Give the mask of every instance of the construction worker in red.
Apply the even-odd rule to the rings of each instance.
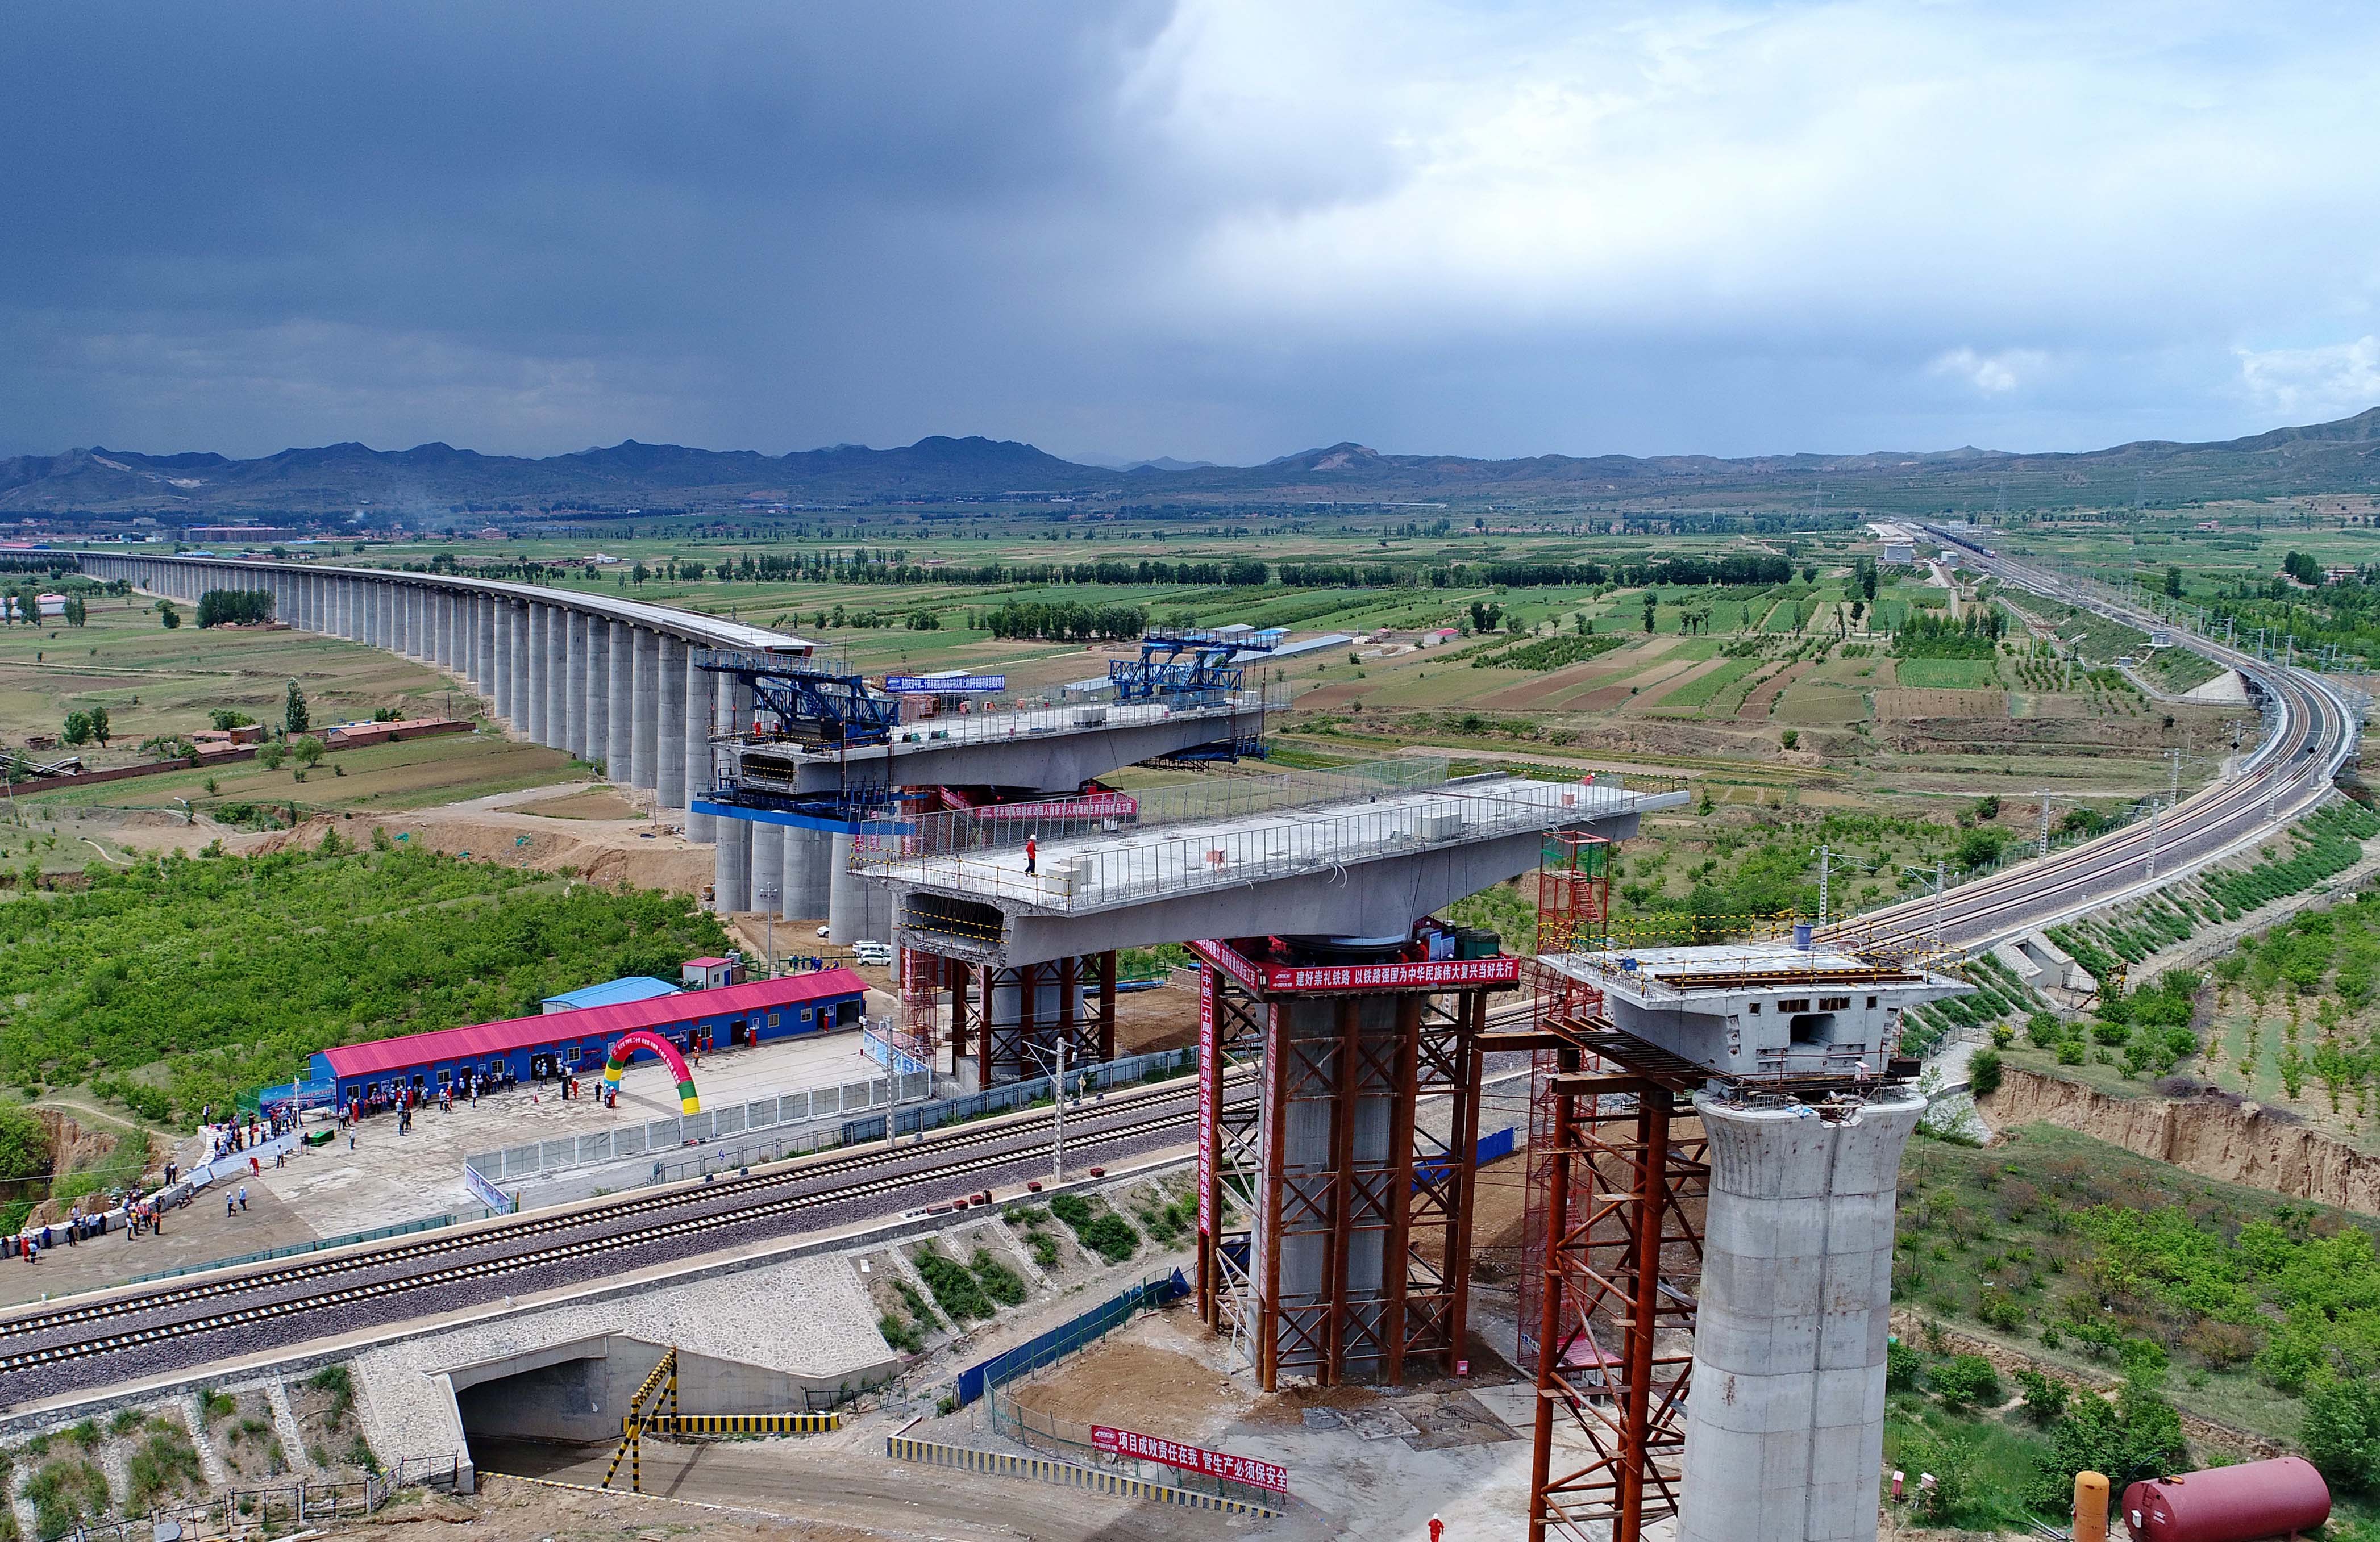
[[[1028,835],[1025,847],[1026,860],[1025,872],[1028,875],[1035,875],[1038,852],[1038,843],[1035,837]]]
[[[1442,1542],[1445,1523],[1437,1515],[1433,1514],[1428,1523],[1429,1538],[1431,1542]]]

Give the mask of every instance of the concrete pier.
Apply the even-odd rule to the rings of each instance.
[[[1877,1534],[1895,1202],[1900,1155],[1925,1106],[1923,1096],[1900,1089],[1841,1112],[1802,1106],[1741,1107],[1706,1092],[1694,1104],[1709,1137],[1710,1192],[1677,1536],[1680,1542],[1872,1542]]]
[[[682,749],[684,763],[684,795],[688,803],[710,795],[713,782],[710,739],[716,730],[712,672],[690,667],[686,669]],[[713,839],[713,816],[689,809],[686,823],[687,839],[699,842]]]
[[[750,909],[770,914],[781,914],[785,827],[771,823],[751,822],[749,873]]]
[[[600,617],[589,617],[589,664],[586,693],[587,739],[586,759],[594,763],[608,765],[610,736],[610,683],[611,624]]]
[[[656,687],[655,750],[653,771],[657,807],[666,809],[683,809],[686,806],[686,755],[688,655],[683,639],[664,634],[658,638],[659,666]]]
[[[1280,1123],[1283,1211],[1297,1218],[1330,1210],[1332,1194],[1359,1182],[1349,1175],[1392,1168],[1397,1133],[1396,1046],[1406,1031],[1399,997],[1361,994],[1352,999],[1292,999],[1278,1002],[1283,1048],[1295,1065],[1337,1063],[1332,1057],[1353,1051],[1358,1072],[1339,1097],[1269,1099],[1263,1117]],[[1342,1364],[1330,1366],[1327,1344],[1310,1331],[1315,1305],[1331,1302],[1352,1317],[1374,1321],[1384,1317],[1389,1295],[1388,1232],[1378,1224],[1350,1225],[1343,1240],[1310,1224],[1282,1226],[1282,1235],[1269,1234],[1270,1209],[1258,1209],[1250,1257],[1279,1257],[1276,1342],[1269,1350],[1280,1373],[1362,1379],[1383,1373],[1387,1351],[1378,1335],[1361,1335],[1342,1349]],[[1342,1009],[1354,1013],[1352,1047]]]
[[[720,820],[715,842],[715,910],[722,915],[748,911],[754,822],[741,820]]]
[[[650,790],[656,789],[655,764],[661,687],[661,654],[659,635],[638,627],[634,633],[633,647],[635,668],[632,726],[631,782],[638,787]]]
[[[785,838],[783,915],[788,917],[826,919],[829,912],[834,856],[832,835],[825,831],[789,826]]]
[[[552,744],[551,710],[553,698],[551,677],[555,652],[550,634],[551,607],[533,601],[528,607],[528,645],[527,653],[528,672],[527,735],[537,744]]]
[[[593,759],[587,737],[589,651],[587,613],[574,609],[564,613],[567,638],[567,679],[565,686],[565,738],[572,755],[583,759]]]
[[[550,747],[566,749],[568,657],[567,613],[559,606],[546,605],[546,645],[548,652],[545,710],[546,732],[540,740]]]
[[[474,626],[478,629],[473,656],[474,678],[480,694],[493,701],[500,674],[498,662],[496,620],[498,608],[494,601],[482,597],[472,601]]]
[[[607,675],[606,741],[603,752],[607,762],[607,777],[615,783],[631,784],[633,754],[634,684],[633,629],[629,623],[615,620],[607,622]]]
[[[847,833],[832,834],[828,912],[829,940],[841,946],[858,941],[892,941],[893,900],[884,888],[851,873],[849,865],[854,837]]]
[[[512,668],[515,706],[512,720],[516,732],[529,737],[528,721],[531,710],[528,660],[530,653],[530,604],[526,601],[516,601],[511,606],[512,649]]]

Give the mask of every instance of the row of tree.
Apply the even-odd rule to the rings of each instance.
[[[1131,639],[1140,637],[1146,629],[1146,611],[1124,605],[1037,601],[1012,601],[982,616],[982,627],[998,638],[1082,641]]]
[[[1997,605],[1972,606],[1965,616],[1957,620],[1927,610],[1917,610],[1905,620],[1894,637],[1894,651],[1898,656],[1946,659],[1991,659],[2007,625],[2005,613]]]
[[[269,591],[258,589],[209,589],[202,594],[198,605],[197,619],[201,629],[225,625],[255,625],[269,622],[273,614],[273,597]]]

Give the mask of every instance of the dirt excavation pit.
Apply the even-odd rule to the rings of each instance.
[[[1169,1347],[1112,1337],[1054,1375],[1003,1390],[1019,1408],[1077,1424],[1127,1424],[1142,1432],[1193,1442],[1245,1411],[1246,1401],[1216,1368]]]

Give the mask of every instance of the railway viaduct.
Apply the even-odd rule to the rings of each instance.
[[[849,842],[817,830],[783,831],[744,811],[714,815],[712,739],[750,723],[751,689],[724,669],[697,667],[697,654],[808,658],[817,645],[797,637],[681,609],[610,596],[443,574],[259,560],[87,552],[72,553],[85,574],[192,603],[210,589],[261,590],[273,595],[274,615],[295,627],[387,650],[453,674],[487,699],[516,736],[602,764],[613,782],[652,793],[659,809],[683,812],[689,839],[717,844],[720,907],[752,911],[769,889],[783,919],[825,916],[831,891],[861,892],[837,880]],[[1251,709],[1243,702],[1198,710],[1150,705],[1119,710],[978,715],[885,746],[800,757],[802,791],[833,791],[847,777],[899,785],[1010,785],[1071,791],[1085,778],[1208,742]],[[875,933],[857,924],[838,929],[837,941]]]
[[[713,691],[710,675],[689,668],[689,650],[701,647],[808,652],[809,643],[766,629],[630,600],[447,575],[228,559],[75,552],[89,576],[128,581],[143,591],[194,602],[208,589],[263,590],[273,597],[275,616],[297,627],[386,650],[453,673],[482,694],[519,736],[605,765],[613,781],[651,792],[663,809],[687,810],[689,837],[710,840],[710,818],[688,810],[688,790],[708,785],[710,738],[729,703]]]

